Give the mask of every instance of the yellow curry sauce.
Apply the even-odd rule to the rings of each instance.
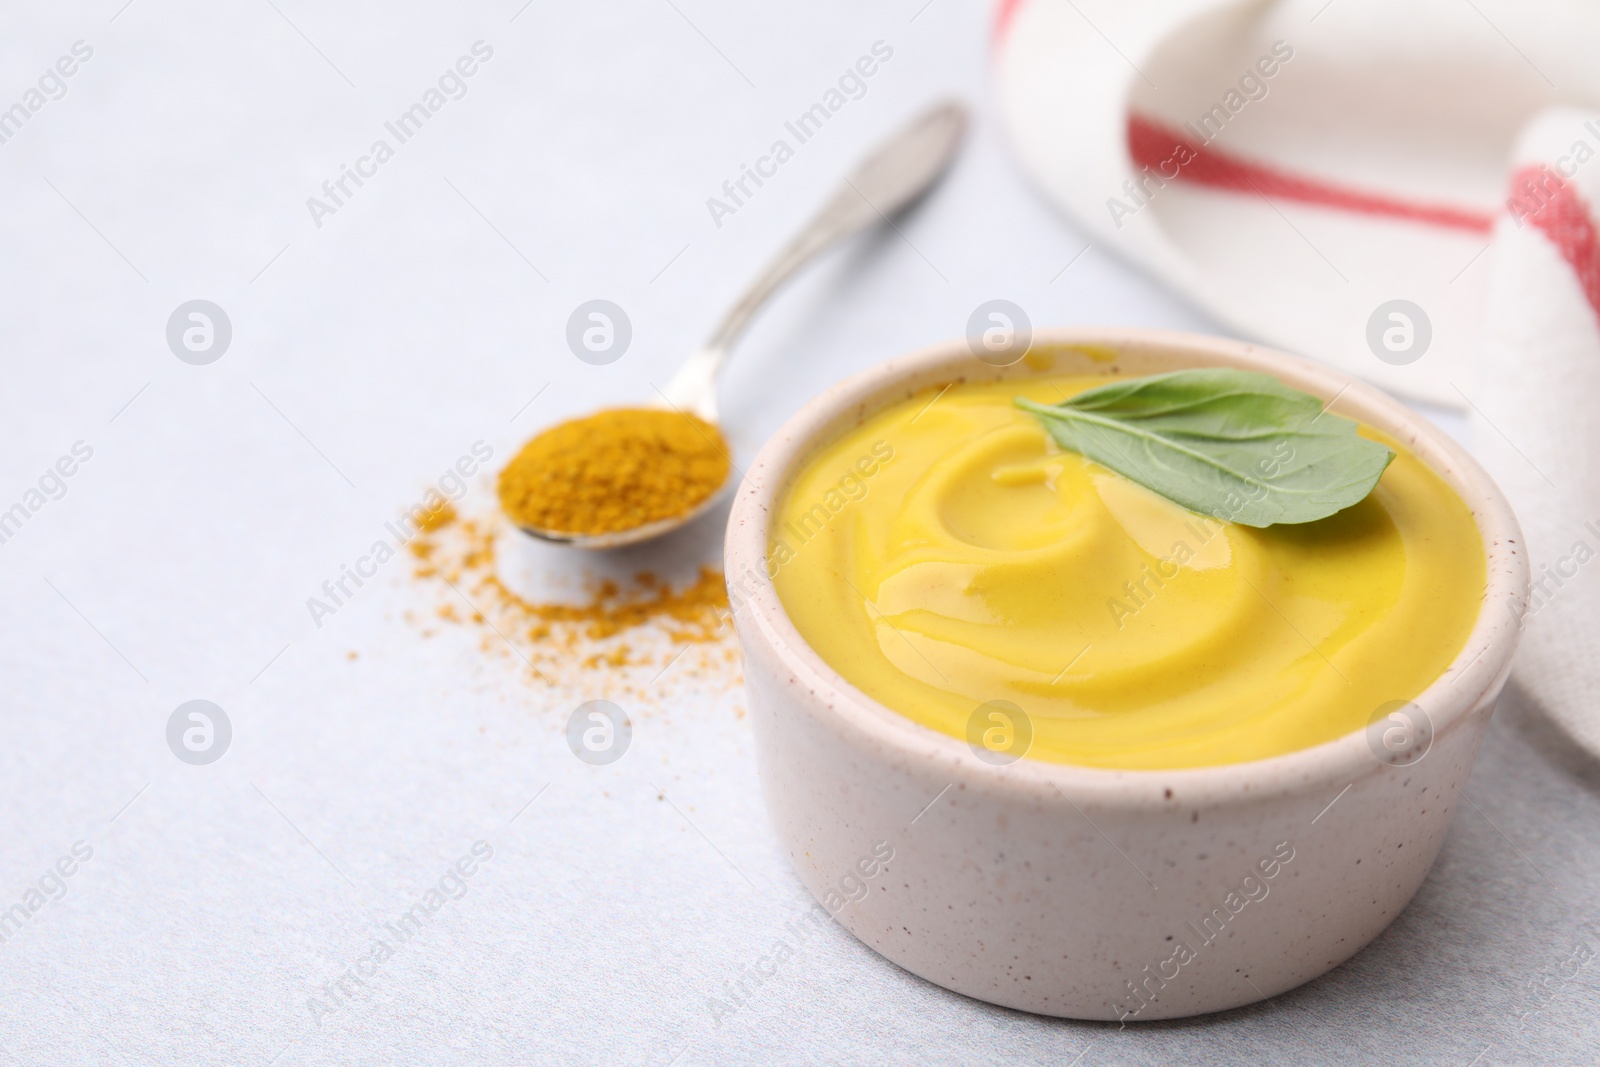
[[[1485,549],[1469,509],[1441,479],[1398,443],[1367,427],[1361,431],[1398,452],[1368,499],[1323,521],[1258,529],[1199,516],[1052,442],[1034,416],[1012,406],[1014,395],[1052,404],[1108,378],[1058,377],[953,386],[930,406],[931,391],[881,410],[810,457],[787,492],[768,548],[778,594],[800,633],[826,662],[861,691],[917,722],[965,740],[974,711],[991,700],[1009,701],[1024,710],[1033,728],[1030,758],[1108,768],[1157,769],[1227,764],[1293,752],[1363,728],[1380,704],[1415,697],[1448,668],[1475,624],[1486,581]]]

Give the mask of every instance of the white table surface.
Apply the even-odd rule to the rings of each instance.
[[[976,128],[950,179],[911,216],[826,258],[768,309],[742,344],[722,392],[730,437],[745,460],[800,402],[837,378],[898,352],[958,334],[979,301],[1005,296],[1042,324],[1109,323],[1208,329],[1205,319],[1083,240],[1031,193],[1005,153],[987,96],[987,7],[962,0],[740,5],[681,0],[314,4],[304,0],[77,0],[9,7],[0,19],[0,109],[18,100],[79,39],[94,53],[0,150],[1,510],[81,439],[94,455],[0,550],[0,910],[20,901],[79,840],[94,854],[0,946],[0,1063],[65,1064],[1339,1063],[1580,1063],[1599,1057],[1600,966],[1568,962],[1599,942],[1600,774],[1565,757],[1533,711],[1503,703],[1435,870],[1410,908],[1374,944],[1328,976],[1263,1005],[1208,1018],[1118,1029],[1003,1011],[916,980],[831,926],[720,1026],[706,1007],[809,901],[769,832],[734,673],[670,679],[630,706],[638,728],[625,759],[597,769],[572,758],[560,731],[573,705],[621,683],[600,673],[558,691],[531,685],[461,630],[425,639],[401,615],[425,601],[397,563],[318,629],[304,602],[476,439],[501,458],[540,424],[602,404],[647,399],[767,256],[864,148],[936,96],[956,92],[976,105]],[[894,55],[839,114],[719,229],[704,203],[881,39]],[[480,38],[494,56],[350,201],[316,227],[305,203]],[[308,1007],[478,839],[495,849],[467,887],[327,1018]],[[626,308],[635,337],[623,360],[601,368],[572,358],[562,334],[573,307],[598,296]],[[172,709],[195,697],[216,701],[233,722],[232,747],[209,767],[180,763],[164,739]],[[219,303],[234,325],[231,348],[208,366],[180,363],[165,344],[167,316],[194,297]],[[718,559],[715,519],[677,542],[680,559]],[[552,553],[519,560],[547,579],[573,576],[583,559]],[[481,478],[467,506],[493,504]]]

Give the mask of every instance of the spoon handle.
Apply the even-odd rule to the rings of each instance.
[[[932,108],[882,144],[849,174],[835,194],[776,256],[727,313],[705,345],[690,358],[662,391],[670,403],[714,422],[716,418],[715,384],[733,343],[765,301],[797,271],[827,247],[889,217],[915,200],[944,172],[959,146],[968,120],[964,106],[950,100]]]

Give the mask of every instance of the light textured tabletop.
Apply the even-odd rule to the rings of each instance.
[[[306,604],[477,441],[501,459],[539,425],[601,404],[647,400],[773,250],[863,150],[935,97],[956,92],[976,106],[977,124],[950,178],[910,216],[831,255],[780,297],[741,344],[721,395],[741,462],[805,399],[844,374],[961,331],[980,301],[1013,299],[1040,325],[1090,322],[1208,329],[1207,321],[1081,239],[1030,192],[1007,157],[986,98],[986,7],[961,0],[742,5],[676,0],[312,4],[304,0],[86,0],[7,9],[2,21],[0,120],[0,300],[4,345],[0,511],[23,506],[0,545],[0,910],[0,1064],[118,1064],[1303,1063],[1581,1063],[1599,1059],[1600,774],[1565,757],[1535,711],[1504,701],[1434,872],[1408,910],[1374,944],[1326,977],[1253,1009],[1127,1029],[1026,1016],[960,997],[911,977],[830,925],[729,1012],[712,1008],[810,902],[768,830],[736,666],[651,678],[655,665],[540,687],[461,629],[425,636],[405,616],[421,602],[404,562],[390,563],[317,626]],[[636,734],[625,758],[600,768],[573,759],[562,730],[577,701],[614,695],[625,680]],[[563,338],[570,313],[596,297],[624,308],[634,335],[624,358],[602,367],[574,359]],[[205,766],[180,762],[166,738],[173,709],[194,698],[220,705],[233,728],[224,758]],[[203,365],[176,358],[167,320],[197,298],[220,306],[232,327],[225,352]],[[877,46],[880,61],[803,144],[785,128]],[[706,205],[783,138],[795,151],[725,214]],[[719,558],[719,515],[664,548],[682,564]],[[451,898],[403,942],[385,931],[444,879]],[[512,559],[539,580],[573,576],[582,559],[528,551]],[[482,473],[464,507],[493,507]],[[387,128],[421,102],[427,114],[397,135]]]

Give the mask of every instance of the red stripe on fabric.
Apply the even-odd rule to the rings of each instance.
[[[1174,129],[1138,115],[1130,114],[1127,131],[1128,150],[1136,168],[1147,168],[1166,180],[1184,180],[1215,188],[1257,192],[1264,195],[1350,211],[1485,233],[1492,228],[1494,216],[1462,208],[1411,201],[1327,182],[1247,160],[1206,145],[1205,138]]]
[[[1008,30],[1012,21],[1022,5],[1023,0],[999,0],[996,6],[992,31],[991,42],[995,47],[1000,44]]]
[[[1574,187],[1543,165],[1521,167],[1513,174],[1508,205],[1512,217],[1520,225],[1525,220],[1544,233],[1572,268],[1592,308],[1600,316],[1600,237],[1587,205]]]

